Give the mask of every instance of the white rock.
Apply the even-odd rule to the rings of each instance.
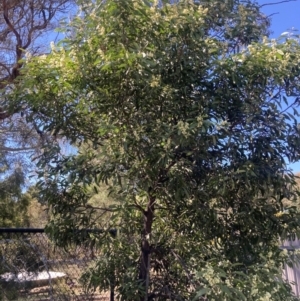
[[[33,282],[43,280],[47,280],[61,278],[66,276],[66,274],[61,272],[55,272],[51,271],[47,272],[48,271],[42,271],[44,272],[33,273],[27,272],[23,272],[19,273],[16,275],[12,273],[7,273],[0,275],[0,279],[2,279],[6,281],[12,281],[21,283],[24,282]]]

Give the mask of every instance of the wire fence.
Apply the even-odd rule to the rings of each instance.
[[[81,282],[81,274],[97,259],[97,250],[86,247],[71,247],[67,249],[55,247],[45,234],[43,229],[2,229],[0,231],[0,301],[17,300],[50,301],[93,301],[91,300],[113,301],[114,297],[114,291],[103,293],[87,290]]]
[[[99,255],[99,250],[88,247],[78,247],[58,248],[53,244],[44,232],[44,229],[23,229],[0,228],[0,301],[7,301],[12,300],[23,301],[27,300],[38,301],[114,301],[114,290],[113,286],[109,292],[104,292],[93,291],[86,289],[81,280],[81,276],[88,267],[93,264]],[[284,278],[292,284],[292,288],[296,296],[300,296],[300,266],[289,267],[285,266],[283,273]],[[281,248],[291,250],[300,249],[300,239],[293,241],[283,241]],[[112,236],[117,234],[111,229]],[[84,230],[94,232],[96,230]]]

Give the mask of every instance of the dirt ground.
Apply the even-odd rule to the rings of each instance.
[[[67,291],[63,292],[62,291],[53,293],[52,298],[51,295],[50,297],[51,293],[49,289],[49,286],[44,286],[46,287],[41,287],[32,289],[29,291],[20,291],[16,300],[21,301],[46,301],[55,300],[59,301],[61,300],[65,300],[66,296],[68,300],[77,301],[109,301],[110,299],[110,293],[108,292],[104,293],[84,294],[75,289],[76,290],[65,292]]]

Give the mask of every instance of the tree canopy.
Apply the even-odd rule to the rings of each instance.
[[[47,231],[59,245],[86,242],[87,237],[84,232],[74,240],[74,230],[92,228],[109,213],[111,218],[105,224],[106,231],[100,236],[92,235],[91,239],[101,247],[102,256],[83,277],[88,286],[106,290],[110,285],[115,287],[120,300],[295,300],[289,286],[282,278],[282,266],[288,259],[288,254],[278,248],[280,238],[292,237],[299,233],[299,212],[295,205],[298,195],[295,178],[286,163],[299,160],[299,130],[296,107],[299,103],[299,72],[300,48],[297,40],[291,39],[280,41],[267,39],[269,19],[261,13],[257,4],[251,1],[192,1],[184,0],[172,5],[155,1],[129,0],[108,0],[88,3],[82,6],[82,14],[65,30],[72,31],[72,37],[53,47],[51,54],[30,59],[24,66],[15,91],[6,96],[16,109],[26,109],[45,131],[64,136],[77,145],[86,145],[78,153],[68,156],[62,154],[58,145],[48,145],[40,161],[41,177],[39,184],[53,215]],[[96,193],[103,183],[108,184],[110,194],[118,196],[112,206],[96,207],[91,202],[91,186]],[[117,236],[107,234],[111,228],[117,229]],[[291,206],[284,206],[286,198]]]

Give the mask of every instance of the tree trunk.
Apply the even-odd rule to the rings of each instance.
[[[148,300],[149,273],[150,267],[150,252],[151,254],[150,238],[151,234],[154,215],[154,207],[155,197],[151,196],[149,196],[149,201],[147,205],[147,209],[144,213],[144,220],[142,236],[141,251],[141,258],[139,270],[139,278],[144,288],[145,295],[141,297],[140,301],[144,301]]]

